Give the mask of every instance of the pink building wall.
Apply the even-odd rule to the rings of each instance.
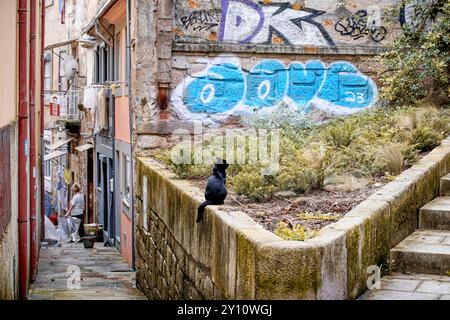
[[[122,96],[117,96],[115,99],[115,139],[130,144],[130,126],[129,122],[130,118],[129,109],[129,98],[127,93],[127,89],[125,85],[128,79],[126,79],[126,33],[123,28],[120,35],[121,39],[121,67],[121,76],[119,80],[121,84]],[[131,267],[132,261],[133,243],[132,238],[133,236],[132,221],[124,211],[124,203],[120,200],[121,220],[121,232],[120,236],[121,240],[120,249],[123,257]]]
[[[125,142],[130,143],[129,106],[129,98],[126,92],[126,88],[124,84],[127,82],[126,75],[126,36],[125,29],[122,29],[121,34],[121,52],[122,50],[121,59],[121,80],[120,78],[122,92],[125,93],[120,97],[116,97],[115,101],[116,107],[115,121],[116,131],[116,139],[120,139],[120,140]]]

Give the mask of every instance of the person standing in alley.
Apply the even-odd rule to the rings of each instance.
[[[73,217],[79,219],[80,219],[80,223],[79,234],[81,236],[83,236],[83,220],[85,204],[84,196],[79,185],[78,184],[74,184],[72,188],[73,194],[73,196],[70,202],[70,205],[68,210],[65,216],[66,218]]]

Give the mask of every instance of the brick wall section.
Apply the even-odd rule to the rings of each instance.
[[[10,144],[11,132],[10,134],[11,126],[6,126],[0,129],[0,172],[1,170],[0,179],[0,242],[2,241],[4,233],[10,222],[11,218],[11,182],[10,159]]]

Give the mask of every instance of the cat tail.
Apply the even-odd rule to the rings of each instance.
[[[197,213],[197,218],[196,222],[198,223],[202,221],[203,219],[205,209],[207,206],[213,204],[208,200],[204,202],[199,206]]]

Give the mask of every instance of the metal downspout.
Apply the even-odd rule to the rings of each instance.
[[[27,0],[19,0],[18,17],[18,28],[19,46],[18,50],[19,70],[18,81],[19,91],[18,124],[18,201],[19,255],[19,293],[20,299],[25,300],[27,296],[28,284],[29,257],[28,222],[28,194],[27,167],[28,145],[28,116],[27,93],[27,23],[28,5]]]
[[[29,190],[30,223],[30,281],[34,281],[37,264],[37,211],[37,187],[36,183],[37,179],[36,156],[36,104],[35,98],[36,88],[36,12],[36,0],[30,0],[30,35],[29,74],[29,116],[30,122],[29,131],[29,147],[30,151],[29,172],[30,181]]]
[[[131,106],[132,101],[131,96],[131,84],[132,86],[131,77],[131,0],[127,0],[127,38],[126,47],[128,55],[127,58],[127,65],[126,67],[128,71],[127,73],[128,79],[127,78],[128,83],[129,109],[129,118],[130,140],[130,145],[131,153],[130,158],[131,162],[130,171],[130,176],[134,178],[133,141],[133,120],[132,118],[133,114]],[[132,269],[135,270],[135,223],[134,206],[133,195],[132,197],[131,202],[131,209],[132,237]],[[134,194],[134,182],[131,183],[133,189],[132,191],[132,195]]]
[[[41,240],[45,240],[45,190],[44,167],[44,161],[43,161],[45,153],[44,132],[44,124],[45,108],[44,104],[45,90],[45,33],[46,8],[45,3],[41,1],[41,85],[40,108],[40,134],[41,156],[40,184],[40,190],[41,222]]]

